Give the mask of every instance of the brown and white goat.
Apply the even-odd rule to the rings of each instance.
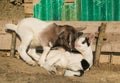
[[[35,65],[36,64],[31,58],[32,57],[33,59],[37,61],[40,66],[43,66],[43,64],[45,61],[46,57],[49,52],[51,48],[57,45],[63,46],[68,49],[72,50],[74,47],[74,43],[77,37],[77,33],[78,34],[75,28],[71,26],[67,25],[60,26],[54,23],[50,22],[45,22],[35,18],[25,18],[16,25],[12,24],[6,24],[7,29],[15,31],[19,36],[21,40],[21,43],[17,50],[18,50],[19,53],[21,58],[26,62],[31,65]],[[41,56],[40,58],[40,56],[36,54],[36,47],[40,47],[41,46],[43,48],[43,52]],[[84,28],[80,28],[81,30]],[[28,53],[27,55],[27,53],[27,51]]]

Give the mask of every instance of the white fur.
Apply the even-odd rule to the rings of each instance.
[[[86,61],[90,64],[90,68],[92,66],[93,62],[92,63],[93,59],[93,56],[91,46],[89,46],[88,48],[87,43],[83,44],[81,43],[85,40],[84,36],[83,38],[78,38],[75,43],[75,47],[80,53],[81,51],[81,54],[77,54],[68,52],[61,48],[57,50],[51,50],[47,57],[46,62],[44,65],[44,68],[49,71],[53,71],[56,72],[55,66],[59,66],[65,68],[66,68],[66,70],[64,76],[72,76],[76,75],[80,76],[82,74],[78,71],[80,70],[84,70],[83,69],[80,62],[81,61],[84,59],[88,60]]]
[[[93,54],[91,46],[92,42],[90,42],[90,44],[89,48],[87,44],[82,44],[82,41],[86,40],[84,39],[86,38],[81,38],[76,40],[77,45],[75,47],[80,53],[81,51],[81,53],[84,58],[85,59],[89,62],[90,66],[90,68],[93,64]],[[89,41],[90,41],[90,40],[89,39]]]
[[[57,25],[54,23],[49,22],[45,22],[35,18],[26,18],[22,20],[16,25],[12,24],[6,24],[7,29],[9,29],[15,31],[21,39],[21,43],[17,50],[18,50],[19,53],[22,59],[29,64],[34,65],[36,64],[35,61],[32,60],[32,58],[37,61],[40,66],[44,66],[45,61],[46,57],[48,54],[52,46],[58,44],[62,44],[62,42],[64,42],[64,46],[70,49],[73,49],[73,45],[74,41],[72,43],[72,40],[76,39],[78,33],[74,27],[66,25],[64,26],[62,26],[62,28],[58,25]],[[41,57],[36,54],[35,49],[36,47],[40,47],[40,45],[43,49],[43,52],[41,56]],[[79,28],[78,30],[80,31],[86,28]],[[69,38],[69,40],[67,37],[68,34]],[[65,37],[66,38],[65,39],[61,39],[63,38]],[[70,28],[69,30],[66,28]],[[68,40],[67,42],[66,40],[67,38]],[[74,38],[72,37],[73,35],[74,37]],[[61,38],[58,37],[60,36]],[[27,55],[29,54],[30,56]],[[75,34],[74,32],[75,30]],[[63,35],[64,37],[62,37]],[[29,52],[26,52],[27,51]]]
[[[40,21],[39,19],[31,18],[26,18],[24,19],[16,25],[12,24],[6,24],[7,29],[13,30],[14,31],[19,35],[21,39],[21,43],[19,47],[18,46],[18,51],[20,54],[21,58],[29,64],[33,65],[37,64],[30,58],[32,57],[34,59],[37,61],[39,61],[39,64],[42,66],[45,61],[45,58],[51,47],[45,45],[43,39],[42,41],[41,37],[42,39],[41,34],[48,25],[53,24],[49,22]],[[37,46],[42,46],[44,51],[43,52],[42,57],[41,55],[41,59],[40,56],[36,54],[35,49]],[[28,56],[27,52],[26,54],[27,48],[28,50],[28,52],[31,57]],[[29,46],[30,48],[29,50],[28,48]]]

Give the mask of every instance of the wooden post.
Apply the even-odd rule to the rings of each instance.
[[[12,33],[11,45],[10,56],[15,57],[15,53],[16,41],[16,34],[17,33],[13,32]],[[12,23],[15,24],[16,24],[16,21],[14,19]]]
[[[106,23],[101,23],[101,25],[99,29],[99,33],[97,42],[96,47],[95,53],[94,64],[95,66],[99,66],[99,60],[101,52],[102,44],[103,44],[103,40],[105,33],[106,27]]]

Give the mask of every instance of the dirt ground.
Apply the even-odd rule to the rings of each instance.
[[[23,61],[23,60],[12,57],[7,57],[5,53],[1,52],[0,53],[0,83],[49,83],[47,82],[52,83],[120,83],[120,65],[103,64],[99,64],[101,65],[98,67],[94,67],[94,65],[91,69],[91,70],[85,72],[85,74],[81,77],[65,77],[61,75],[53,75],[48,72],[42,68],[38,66],[34,66],[34,67],[27,64]]]
[[[8,57],[3,51],[1,52],[0,50],[0,83],[49,83],[47,82],[52,83],[120,83],[120,65],[115,65],[107,64],[100,64],[100,66],[98,67],[92,67],[90,71],[86,71],[84,75],[81,77],[66,77],[59,75],[52,75],[48,72],[42,68],[38,66],[33,67],[25,63],[23,60],[12,57]],[[8,21],[18,18],[16,19],[20,19],[24,18],[23,6],[15,6],[9,3],[9,0],[0,0],[0,21]]]

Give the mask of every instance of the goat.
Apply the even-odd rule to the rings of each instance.
[[[72,49],[74,48],[74,44],[76,37],[77,39],[77,34],[78,34],[75,28],[71,26],[67,25],[60,26],[54,23],[50,22],[45,22],[35,18],[26,18],[22,20],[16,25],[12,24],[6,24],[6,29],[9,30],[15,31],[17,33],[21,40],[21,43],[17,50],[18,50],[19,53],[21,58],[26,62],[31,65],[36,65],[35,61],[34,61],[30,58],[33,57],[32,58],[36,60],[41,67],[45,61],[46,57],[49,52],[51,48],[57,45],[59,45],[63,46],[67,49],[73,50]],[[40,47],[40,45],[43,49],[43,52],[41,58],[40,57],[40,56],[36,54],[36,47]],[[84,29],[86,28],[79,28],[79,31]],[[27,55],[29,54],[30,56],[32,57],[30,57]],[[28,50],[28,54],[27,54],[27,52]]]
[[[83,72],[88,69],[92,66],[93,62],[93,55],[91,47],[92,40],[94,39],[94,35],[90,35],[90,37],[81,37],[77,38],[75,42],[75,46],[76,50],[77,50],[81,53],[75,53],[66,51],[62,48],[58,48],[57,50],[55,49],[50,51],[48,55],[45,63],[43,67],[47,70],[51,72],[52,70],[52,72],[56,72],[57,70],[56,71],[56,66],[59,66],[66,69],[64,73],[64,76],[81,76],[85,73]]]

